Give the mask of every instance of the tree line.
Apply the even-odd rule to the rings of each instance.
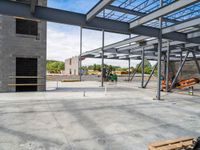
[[[46,67],[48,72],[51,73],[61,73],[65,68],[65,63],[61,61],[51,60],[47,60],[47,64]],[[81,69],[85,71],[91,70],[98,71],[100,72],[102,67],[100,67],[102,66],[98,64],[95,64],[87,66],[82,66]],[[127,71],[128,69],[129,68],[125,68],[118,66],[109,65],[105,64],[104,68],[105,68],[111,71]],[[144,65],[144,70],[145,74],[150,74],[153,67],[148,60],[145,60]],[[138,66],[139,65],[138,63],[136,67],[131,67],[131,72],[137,71],[136,70],[136,68],[138,68],[137,72],[140,73],[142,72],[142,66],[140,65],[139,69]]]

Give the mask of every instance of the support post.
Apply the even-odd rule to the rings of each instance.
[[[159,20],[159,28],[160,28],[158,40],[158,70],[157,85],[157,91],[156,100],[160,100],[161,98],[161,58],[162,44],[162,17],[160,17]],[[160,0],[160,7],[164,6],[163,5],[163,0]]]
[[[130,77],[131,73],[130,69],[131,65],[131,61],[130,57],[129,57],[128,62],[128,81],[130,81]],[[129,36],[129,40],[131,37],[131,33]],[[130,49],[129,51],[129,56],[130,56]],[[130,43],[129,45],[131,45]]]
[[[167,60],[166,65],[166,78],[165,76],[166,84],[166,92],[170,91],[169,90],[169,70],[170,56],[170,43],[168,40],[167,54],[167,58],[166,62]]]
[[[131,74],[130,67],[130,63],[131,59],[129,57],[128,62],[128,81],[130,81],[130,75]]]
[[[82,32],[83,28],[81,26],[80,29],[80,49],[79,62],[79,73],[80,81],[82,81],[82,68],[81,70],[82,66],[82,56],[81,58],[82,54]]]
[[[144,55],[145,51],[144,53],[144,46],[142,49],[142,76],[141,87],[144,88],[144,67],[145,63],[144,65],[145,62],[144,57],[145,53]]]
[[[101,87],[105,86],[104,85],[104,44],[105,36],[105,32],[106,31],[102,30],[102,58],[101,71]]]
[[[195,52],[192,52],[194,60],[196,64],[198,71],[199,75],[200,73],[200,66],[195,54]]]
[[[150,75],[147,81],[144,86],[144,88],[146,88],[148,84],[154,73],[156,68],[157,68],[158,63],[156,63],[150,74]]]
[[[173,90],[172,89],[176,83],[178,77],[185,63],[190,52],[188,50],[184,58],[184,60],[183,60],[181,65],[178,70],[173,81],[171,86],[169,90]]]
[[[183,54],[181,49],[180,58],[180,64],[181,66],[183,59],[182,61]],[[181,72],[181,77],[182,75],[182,70]]]

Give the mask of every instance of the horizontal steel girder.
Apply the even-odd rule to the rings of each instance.
[[[114,0],[101,0],[98,4],[97,2],[97,6],[96,4],[87,14],[86,19],[88,22],[92,20],[92,19],[96,17],[96,15],[102,11],[107,5],[111,4]]]
[[[86,21],[86,15],[57,9],[39,6],[36,6],[34,16],[31,12],[30,9],[30,5],[8,0],[1,0],[0,3],[0,14],[2,14],[12,16],[21,17],[31,19],[41,20],[53,22],[80,26],[84,28],[97,30],[101,30],[104,29],[105,31],[118,33],[127,34],[132,34],[130,33],[151,37],[158,37],[159,29],[155,29],[157,28],[143,26],[137,27],[133,30],[129,30],[129,24],[127,23],[112,20],[108,19],[100,18],[96,17],[89,22]],[[173,32],[162,36],[164,38],[172,40],[178,40],[180,41],[187,42],[187,34]],[[200,43],[200,41],[196,40],[193,40],[195,41],[190,40],[191,43]]]
[[[177,1],[176,1],[155,11],[154,11],[151,13],[134,21],[130,23],[130,29],[131,29],[138,26],[146,23],[153,20],[168,14],[178,10],[194,3],[200,1],[198,0],[179,0]]]
[[[184,23],[180,23],[176,25],[175,25],[162,29],[162,34],[166,34],[172,32],[184,29],[195,26],[200,24],[200,17],[198,17],[196,18],[188,21],[182,22]]]
[[[110,9],[111,10],[116,11],[127,14],[138,16],[142,17],[148,14],[146,13],[137,11],[128,9],[115,6],[110,5],[106,7],[106,9]],[[163,18],[163,21],[168,22],[175,23],[179,23],[179,21],[173,19]]]

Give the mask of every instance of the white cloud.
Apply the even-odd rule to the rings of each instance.
[[[71,58],[70,57],[79,55],[80,51],[80,28],[66,25],[48,23],[47,36],[47,57],[48,59],[59,60],[63,61],[67,58]],[[83,52],[97,48],[101,47],[102,43],[102,32],[98,31],[90,30],[83,29]],[[106,33],[105,36],[105,45],[120,41],[128,37],[127,35],[123,35],[111,33]],[[105,60],[105,64],[118,65],[124,67],[128,67],[128,61],[120,60]],[[101,64],[101,59],[87,59],[83,61],[83,65],[88,65],[96,63],[97,64]],[[134,66],[138,63],[140,62],[138,61],[131,61],[131,65]]]

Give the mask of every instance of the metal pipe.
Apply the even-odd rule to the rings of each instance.
[[[130,67],[130,63],[131,59],[129,57],[128,62],[128,81],[130,81],[130,71],[131,73]]]
[[[178,71],[177,72],[175,77],[169,90],[171,90],[174,86],[176,83],[178,77],[183,67],[190,52],[188,50],[185,56],[183,61],[182,62],[181,66],[180,66]]]
[[[104,47],[105,33],[103,29],[102,32],[102,60],[101,73],[101,87],[105,86],[104,85]]]
[[[199,73],[200,75],[200,66],[198,61],[194,52],[192,52],[194,59],[195,62]]]
[[[160,28],[158,40],[158,70],[157,85],[157,92],[156,99],[159,100],[161,99],[161,58],[162,44],[162,17],[160,17],[159,20],[159,28]],[[160,7],[164,6],[163,5],[163,0],[160,0]]]
[[[81,58],[82,54],[82,32],[83,28],[81,26],[80,29],[80,50],[79,63],[79,71],[80,81],[82,81],[82,68],[81,70],[82,66],[82,56]]]
[[[144,62],[145,64],[144,60],[145,62],[144,57],[145,53],[144,55],[145,51],[144,53],[144,46],[142,49],[142,73],[141,71],[142,75],[141,87],[144,88],[144,64],[145,66]]]
[[[146,88],[148,84],[154,73],[156,68],[157,68],[158,63],[156,63],[150,74],[150,75],[147,81],[144,86],[144,88]]]
[[[129,57],[128,62],[128,81],[130,81],[130,77],[131,73],[130,69],[131,65],[131,61],[130,57]],[[129,40],[131,37],[131,33],[129,36]],[[129,51],[129,56],[130,56],[130,49]],[[130,43],[129,45],[131,45]]]
[[[182,61],[183,54],[182,56],[182,51],[181,49],[180,58],[180,64],[181,66],[183,59]],[[181,77],[182,75],[182,70],[181,72]]]
[[[168,40],[167,54],[167,58],[166,62],[167,60],[166,65],[166,75],[165,79],[166,83],[166,92],[168,92],[169,88],[169,70],[170,56],[170,43]]]

